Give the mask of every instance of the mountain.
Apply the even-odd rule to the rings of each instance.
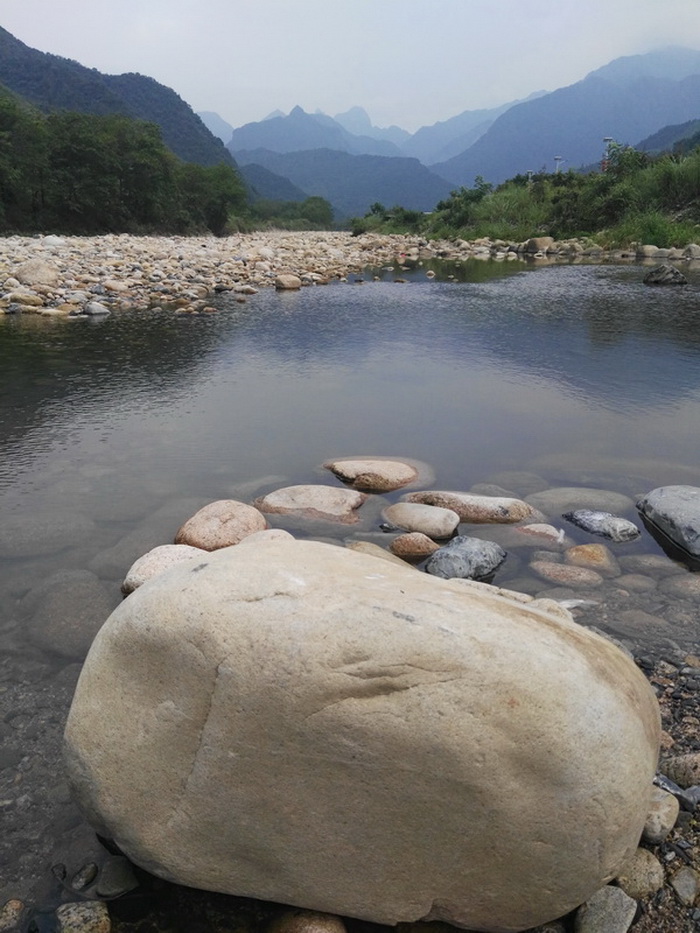
[[[324,114],[308,114],[298,105],[287,116],[269,117],[262,121],[245,124],[233,131],[228,147],[233,154],[240,150],[266,149],[270,151],[284,153],[314,149],[332,149],[353,154],[400,155],[400,151],[393,143],[367,136],[356,136],[350,133],[332,118]]]
[[[259,149],[251,151],[236,151],[237,160],[244,173],[251,164],[261,165],[268,170],[285,177],[308,194],[321,196],[331,203],[338,219],[364,215],[373,203],[379,202],[389,207],[400,205],[408,209],[431,211],[438,201],[449,196],[450,186],[415,159],[365,155],[354,155],[336,150],[322,149],[281,153]]]
[[[697,117],[700,97],[700,52],[686,49],[670,48],[647,54],[617,59],[572,85],[512,107],[496,119],[483,136],[459,156],[432,166],[433,171],[456,185],[472,186],[478,174],[493,183],[499,183],[519,173],[554,169],[554,155],[561,155],[564,169],[577,167],[600,161],[606,136],[622,143],[634,143],[670,123],[679,123]]]
[[[183,160],[207,166],[222,163],[234,164],[231,155],[184,101],[171,89],[160,84],[151,78],[137,74],[106,75],[71,60],[32,49],[0,27],[0,83],[44,111],[69,110],[94,114],[120,114],[155,123],[160,127],[165,144]]]
[[[465,111],[453,117],[419,129],[401,146],[403,155],[416,157],[426,165],[430,165],[445,161],[463,152],[482,136],[499,116],[522,101],[512,101],[496,108]],[[543,90],[530,95],[527,100],[534,99],[545,94]]]
[[[258,164],[251,164],[239,166],[239,171],[246,183],[251,201],[266,199],[280,201],[296,201],[301,202],[307,199],[309,195],[287,179]]]
[[[657,153],[676,150],[677,147],[686,148],[692,148],[692,141],[700,132],[700,118],[680,124],[665,126],[655,133],[647,137],[636,144],[635,149],[650,153]],[[700,114],[700,101],[697,109]]]
[[[206,111],[204,112],[198,112],[197,114],[209,131],[215,136],[221,140],[224,144],[228,143],[233,132],[233,126],[223,119],[218,113]]]
[[[332,118],[351,134],[358,136],[365,136],[388,141],[399,147],[412,136],[409,132],[395,125],[384,128],[374,126],[367,112],[362,107],[356,106],[344,112],[336,115]]]

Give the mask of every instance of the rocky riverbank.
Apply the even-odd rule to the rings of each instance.
[[[435,260],[461,262],[470,259],[493,259],[497,261],[629,261],[638,259],[695,262],[700,256],[700,247],[691,244],[683,250],[664,250],[646,245],[633,252],[607,252],[590,241],[570,240],[556,243],[551,237],[536,237],[520,244],[490,239],[427,241],[411,236],[369,234],[357,238],[346,232],[270,232],[224,237],[139,237],[115,234],[96,237],[9,237],[0,239],[0,312],[52,315],[103,315],[113,310],[165,306],[185,311],[206,310],[217,293],[232,292],[243,302],[246,295],[264,287],[291,288],[325,284],[362,273],[368,269],[392,269],[400,279],[401,272]]]

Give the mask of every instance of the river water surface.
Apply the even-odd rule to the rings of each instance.
[[[207,501],[231,497],[249,500],[283,484],[337,482],[320,465],[333,456],[379,455],[422,460],[434,470],[434,488],[467,490],[477,483],[502,483],[501,473],[528,471],[550,486],[585,486],[624,493],[632,499],[659,485],[700,482],[700,272],[690,270],[685,288],[648,288],[641,265],[562,265],[528,269],[519,263],[464,265],[454,280],[429,280],[421,269],[398,285],[391,276],[285,293],[264,290],[241,305],[222,295],[219,314],[187,316],[164,310],[116,314],[99,321],[7,316],[0,320],[0,642],[3,648],[0,795],[4,817],[2,894],[47,903],[58,896],[49,868],[56,860],[77,866],[94,852],[92,835],[69,800],[60,767],[60,735],[83,652],[80,632],[98,624],[120,598],[119,585],[132,561],[156,544],[169,543],[182,522]],[[631,606],[658,618],[658,626],[609,629],[638,652],[663,650],[664,644],[697,649],[699,604],[650,592],[629,596]],[[526,554],[511,554],[493,582],[535,593],[552,587],[528,574]],[[323,537],[363,536],[381,544],[378,507],[370,507],[360,526],[325,527]],[[615,554],[666,554],[645,529],[640,539]],[[611,582],[609,593],[583,595],[619,608],[623,597]],[[576,541],[593,540],[567,527]],[[583,621],[601,624],[593,609]]]

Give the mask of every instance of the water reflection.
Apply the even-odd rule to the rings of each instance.
[[[243,306],[222,295],[219,314],[191,318],[164,311],[115,315],[96,324],[30,317],[0,319],[0,499],[4,523],[0,529],[0,642],[6,651],[2,676],[13,711],[10,746],[19,755],[28,746],[36,755],[33,781],[44,781],[33,812],[11,811],[12,832],[4,838],[14,865],[2,893],[11,896],[63,845],[87,845],[82,820],[68,809],[58,767],[61,725],[80,658],[66,654],[60,629],[36,634],[36,619],[70,618],[69,589],[61,589],[60,613],[45,604],[41,583],[74,572],[101,604],[117,605],[122,577],[132,561],[154,545],[170,541],[181,522],[209,500],[231,496],[249,498],[276,485],[330,480],[318,467],[330,457],[363,454],[413,457],[433,465],[437,487],[465,489],[510,470],[535,472],[551,485],[586,485],[623,492],[631,498],[663,483],[700,483],[700,345],[698,275],[684,289],[648,289],[640,266],[560,266],[524,270],[520,264],[481,263],[458,272],[466,281],[429,281],[421,269],[401,274],[408,283],[371,282],[304,289],[297,293],[260,292]],[[545,585],[527,576],[528,553],[511,552],[495,582],[537,591]],[[378,505],[368,508],[359,532],[379,541]],[[683,644],[698,639],[677,613],[678,627],[662,630]],[[34,738],[19,729],[27,708],[42,726]],[[648,533],[628,553],[663,552]],[[648,612],[664,612],[664,596],[644,597]],[[637,632],[638,644],[659,637],[658,632]]]

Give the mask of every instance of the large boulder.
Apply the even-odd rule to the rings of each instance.
[[[657,488],[649,492],[638,501],[637,507],[644,518],[669,538],[672,542],[695,558],[700,558],[700,488],[686,485],[672,485]]]
[[[66,729],[66,763],[74,794],[96,829],[147,870],[182,884],[389,924],[420,919],[442,920],[474,931],[519,931],[564,914],[612,879],[635,850],[649,809],[660,731],[657,701],[636,665],[611,643],[575,624],[559,606],[555,613],[482,585],[437,579],[412,569],[320,542],[279,540],[224,549],[173,568],[145,583],[118,607],[98,633],[81,674]]]

